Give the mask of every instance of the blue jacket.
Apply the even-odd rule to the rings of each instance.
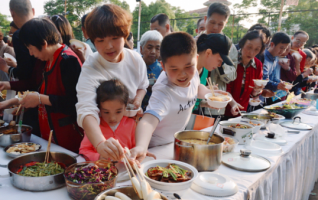
[[[265,88],[270,90],[272,91],[276,91],[277,89],[277,87],[280,82],[280,66],[278,63],[278,59],[270,54],[268,50],[266,49],[264,53],[264,57],[263,72],[263,78],[264,80],[269,79],[269,81]]]

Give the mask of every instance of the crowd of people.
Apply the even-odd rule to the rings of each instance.
[[[147,154],[153,156],[147,152],[148,148],[173,142],[175,133],[185,129],[192,114],[212,115],[212,118],[222,114],[225,119],[238,116],[240,111],[247,111],[254,108],[248,104],[250,99],[261,100],[265,106],[284,99],[289,92],[300,93],[316,86],[317,79],[308,79],[312,75],[318,75],[318,45],[303,49],[310,36],[305,31],[299,30],[291,37],[283,32],[272,33],[264,24],[253,25],[238,43],[234,44],[222,31],[227,24],[230,13],[229,7],[222,3],[214,3],[210,5],[206,16],[198,20],[195,38],[186,32],[174,32],[170,24],[168,16],[163,13],[155,15],[150,21],[150,30],[144,33],[140,40],[140,49],[135,52],[131,29],[132,15],[117,5],[107,4],[95,7],[91,12],[83,16],[81,21],[85,47],[79,49],[70,42],[74,37],[71,25],[63,15],[57,15],[34,18],[34,10],[29,0],[10,0],[10,10],[13,20],[7,43],[3,38],[3,34],[0,30],[0,90],[33,91],[25,94],[22,100],[14,98],[0,102],[0,110],[21,104],[26,109],[24,123],[33,126],[33,133],[48,140],[50,131],[53,130],[52,141],[65,148],[83,155],[89,160],[107,159],[121,160],[125,151],[124,146],[131,150],[131,158],[141,161]],[[219,110],[208,105],[204,96],[212,91],[207,86],[207,78],[211,78],[214,91],[225,95],[230,94],[233,99],[226,108]],[[127,107],[130,103],[135,109],[142,108],[135,117],[128,117]],[[255,85],[253,79],[269,80],[266,85]],[[286,81],[295,85],[290,91],[286,87]],[[4,52],[16,58],[16,62],[8,57],[4,58]]]

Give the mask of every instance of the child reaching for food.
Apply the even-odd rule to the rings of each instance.
[[[95,7],[86,18],[85,23],[87,34],[90,39],[95,45],[97,52],[88,57],[83,65],[81,74],[76,88],[77,92],[78,102],[76,105],[78,125],[83,128],[88,139],[96,149],[98,153],[104,157],[112,157],[119,161],[123,157],[116,157],[123,154],[122,148],[115,148],[119,151],[113,155],[109,155],[110,147],[114,148],[120,144],[115,141],[107,141],[102,133],[99,125],[100,121],[98,114],[100,111],[96,103],[96,89],[99,85],[101,80],[110,80],[115,78],[119,80],[126,86],[129,95],[128,100],[134,105],[136,109],[141,106],[142,101],[146,93],[149,83],[147,75],[147,67],[140,54],[130,49],[124,48],[125,41],[129,35],[132,22],[132,16],[126,11],[120,7],[112,4],[107,4]]]
[[[123,147],[127,147],[130,149],[135,146],[135,127],[136,129],[135,121],[131,118],[124,116],[129,97],[128,90],[125,85],[118,80],[113,79],[111,80],[102,82],[97,89],[96,93],[97,95],[96,102],[100,110],[100,128],[103,135],[108,142],[106,144],[109,157],[107,158],[102,157],[96,150],[101,143],[101,141],[95,148],[89,140],[85,134],[81,144],[79,153],[87,157],[89,160],[94,161],[101,159],[109,159],[116,160],[116,157],[114,156],[117,152],[112,149],[122,149]]]
[[[178,32],[167,35],[163,40],[161,46],[160,53],[162,60],[162,66],[163,70],[153,88],[153,93],[151,97],[146,111],[143,117],[136,127],[136,147],[131,150],[131,155],[132,159],[136,158],[140,161],[144,159],[148,146],[153,147],[174,142],[174,133],[184,130],[190,118],[192,110],[197,98],[203,99],[206,94],[211,92],[207,87],[201,84],[198,72],[196,67],[197,59],[197,51],[195,42],[190,34],[183,32]],[[217,63],[221,64],[225,60],[229,59],[228,56],[229,49],[225,51],[214,52],[219,58]],[[228,94],[222,91],[216,90],[215,93]],[[220,45],[229,48],[232,45]]]

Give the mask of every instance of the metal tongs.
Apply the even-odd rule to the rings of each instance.
[[[217,126],[218,126],[219,121],[221,120],[221,116],[219,115],[217,118],[215,123],[214,124],[208,139],[207,142],[208,145],[215,131]]]

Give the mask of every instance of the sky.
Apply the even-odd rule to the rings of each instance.
[[[193,1],[185,0],[165,0],[173,6],[177,6],[186,11],[198,9],[206,7],[202,4],[208,0],[197,0]],[[30,0],[34,9],[35,9],[35,17],[39,16],[44,14],[44,7],[43,9],[44,3],[48,0]],[[11,0],[1,0],[0,13],[3,14],[10,16],[7,20],[12,20],[9,9],[9,1]],[[126,1],[130,6],[131,11],[133,11],[136,6],[137,5],[136,0],[126,0]],[[229,0],[232,4],[233,6],[235,3],[239,3],[243,1],[241,0]],[[246,11],[249,13],[252,13],[259,12],[254,8],[255,9],[252,8]],[[155,0],[141,0],[144,2],[148,5],[152,2],[155,2]]]

